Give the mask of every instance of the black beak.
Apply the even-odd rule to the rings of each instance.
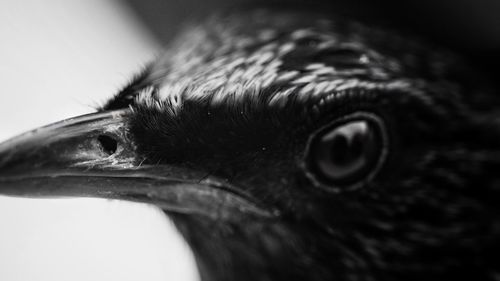
[[[133,113],[130,109],[126,109],[86,115],[58,122],[21,135],[0,145],[0,194],[29,197],[96,197],[128,200],[155,204],[167,211],[210,216],[221,219],[252,215],[264,217],[274,217],[276,213],[261,206],[256,200],[225,181],[208,175],[204,173],[167,165],[143,165],[144,159],[137,152],[129,124]]]

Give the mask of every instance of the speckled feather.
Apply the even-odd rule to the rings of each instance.
[[[209,100],[211,104],[241,102],[246,95],[255,98],[265,98],[271,107],[294,99],[316,103],[327,95],[354,88],[374,89],[381,87],[406,89],[411,86],[421,86],[423,78],[441,80],[453,74],[457,59],[447,52],[428,52],[428,47],[381,31],[343,20],[334,21],[324,17],[314,19],[314,14],[283,13],[274,16],[263,10],[252,13],[213,17],[204,23],[187,27],[161,56],[147,70],[144,81],[132,85],[119,95],[120,99],[137,99],[137,103],[160,107],[164,104],[174,108],[182,105],[182,100]],[[391,47],[399,53],[386,54],[392,50],[383,45],[389,39],[396,47]],[[261,95],[262,89],[276,89]],[[424,71],[428,77],[418,76]],[[157,91],[151,92],[152,87]]]
[[[187,26],[160,57],[128,86],[106,105],[105,110],[130,106],[136,115],[131,127],[147,163],[173,163],[189,166],[226,179],[267,204],[281,210],[281,219],[269,221],[249,218],[231,222],[170,213],[193,249],[204,280],[500,280],[500,205],[498,171],[500,167],[498,98],[491,87],[454,55],[422,41],[329,15],[304,12],[275,12],[260,10],[255,12],[220,14],[203,23]],[[373,180],[363,182],[360,189],[328,192],[312,184],[304,174],[303,158],[307,140],[314,131],[335,119],[356,111],[374,112],[384,118],[390,139],[389,154],[382,169]]]

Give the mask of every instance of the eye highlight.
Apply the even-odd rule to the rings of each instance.
[[[306,153],[306,170],[307,174],[314,182],[318,183],[322,186],[328,186],[334,188],[354,188],[371,179],[378,171],[382,165],[385,159],[387,147],[387,138],[383,121],[374,114],[365,112],[359,112],[347,116],[335,121],[315,132],[309,141]]]

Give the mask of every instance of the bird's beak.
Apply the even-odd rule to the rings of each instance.
[[[128,129],[133,111],[126,109],[86,115],[58,122],[24,134],[0,144],[0,194],[29,197],[60,197],[77,196],[110,198],[152,203],[168,211],[204,215],[220,218],[227,217],[238,217],[237,214],[269,217],[274,216],[273,212],[262,207],[253,199],[224,181],[193,170],[167,165],[143,165],[143,160],[137,152],[133,137]]]

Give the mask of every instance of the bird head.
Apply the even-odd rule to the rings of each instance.
[[[171,217],[194,251],[203,280],[445,280],[453,278],[492,280],[499,277],[499,182],[496,174],[500,165],[498,99],[481,76],[471,71],[455,56],[430,44],[344,19],[318,13],[258,11],[222,14],[185,28],[161,55],[96,113],[65,120],[17,137],[0,145],[0,193],[19,196],[87,196],[130,200],[157,205]]]

